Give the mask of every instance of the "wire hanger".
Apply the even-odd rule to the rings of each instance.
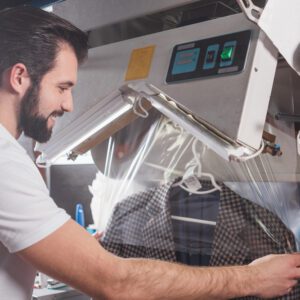
[[[200,159],[200,153],[196,151],[196,147],[198,140],[194,139],[192,146],[192,150],[194,158],[193,159],[189,165],[186,171],[186,172],[180,181],[174,184],[173,186],[179,186],[186,191],[194,194],[198,194],[201,195],[211,193],[216,191],[221,190],[221,188],[216,182],[214,176],[210,173],[208,173],[202,172],[202,167]],[[205,177],[209,178],[213,186],[213,188],[208,190],[202,191],[200,190],[202,186],[200,180],[200,178],[202,178]],[[189,182],[191,179],[192,181],[197,184],[193,184],[193,188],[192,188],[190,183]]]
[[[210,193],[222,189],[216,182],[213,175],[209,173],[202,172],[202,167],[200,159],[200,154],[196,150],[196,145],[198,141],[197,139],[194,139],[192,146],[192,150],[194,158],[188,166],[186,172],[183,177],[182,180],[172,185],[175,186],[179,186],[183,189],[191,193],[201,195]],[[172,215],[170,219],[186,222],[215,226],[217,222],[213,221],[200,219],[187,217],[177,216]],[[200,177],[208,177],[213,185],[212,189],[204,191],[199,191],[201,188]],[[192,189],[190,183],[187,187],[187,181],[191,177],[193,181],[197,181],[199,183],[194,185],[195,189]]]

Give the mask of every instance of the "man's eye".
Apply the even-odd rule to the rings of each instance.
[[[63,87],[59,87],[59,89],[61,93],[67,90],[67,88]]]

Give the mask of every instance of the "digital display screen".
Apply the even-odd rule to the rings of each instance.
[[[199,57],[200,53],[200,48],[196,48],[192,49],[179,51],[176,54],[172,70],[172,74],[174,75],[179,74],[192,72],[196,70]]]
[[[169,65],[166,81],[168,83],[184,81],[202,78],[208,78],[214,76],[222,76],[232,74],[243,71],[245,64],[246,58],[251,36],[251,32],[249,29],[245,31],[237,32],[205,39],[190,41],[186,43],[179,44],[174,46]]]

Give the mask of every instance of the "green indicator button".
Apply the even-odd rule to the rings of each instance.
[[[221,55],[222,60],[228,60],[232,58],[234,47],[232,46],[228,46],[230,47],[225,47],[222,52]]]

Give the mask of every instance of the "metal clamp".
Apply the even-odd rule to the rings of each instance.
[[[237,2],[241,9],[245,14],[248,19],[253,22],[257,24],[260,17],[263,11],[263,8],[261,8],[253,4],[252,0],[237,0]]]

